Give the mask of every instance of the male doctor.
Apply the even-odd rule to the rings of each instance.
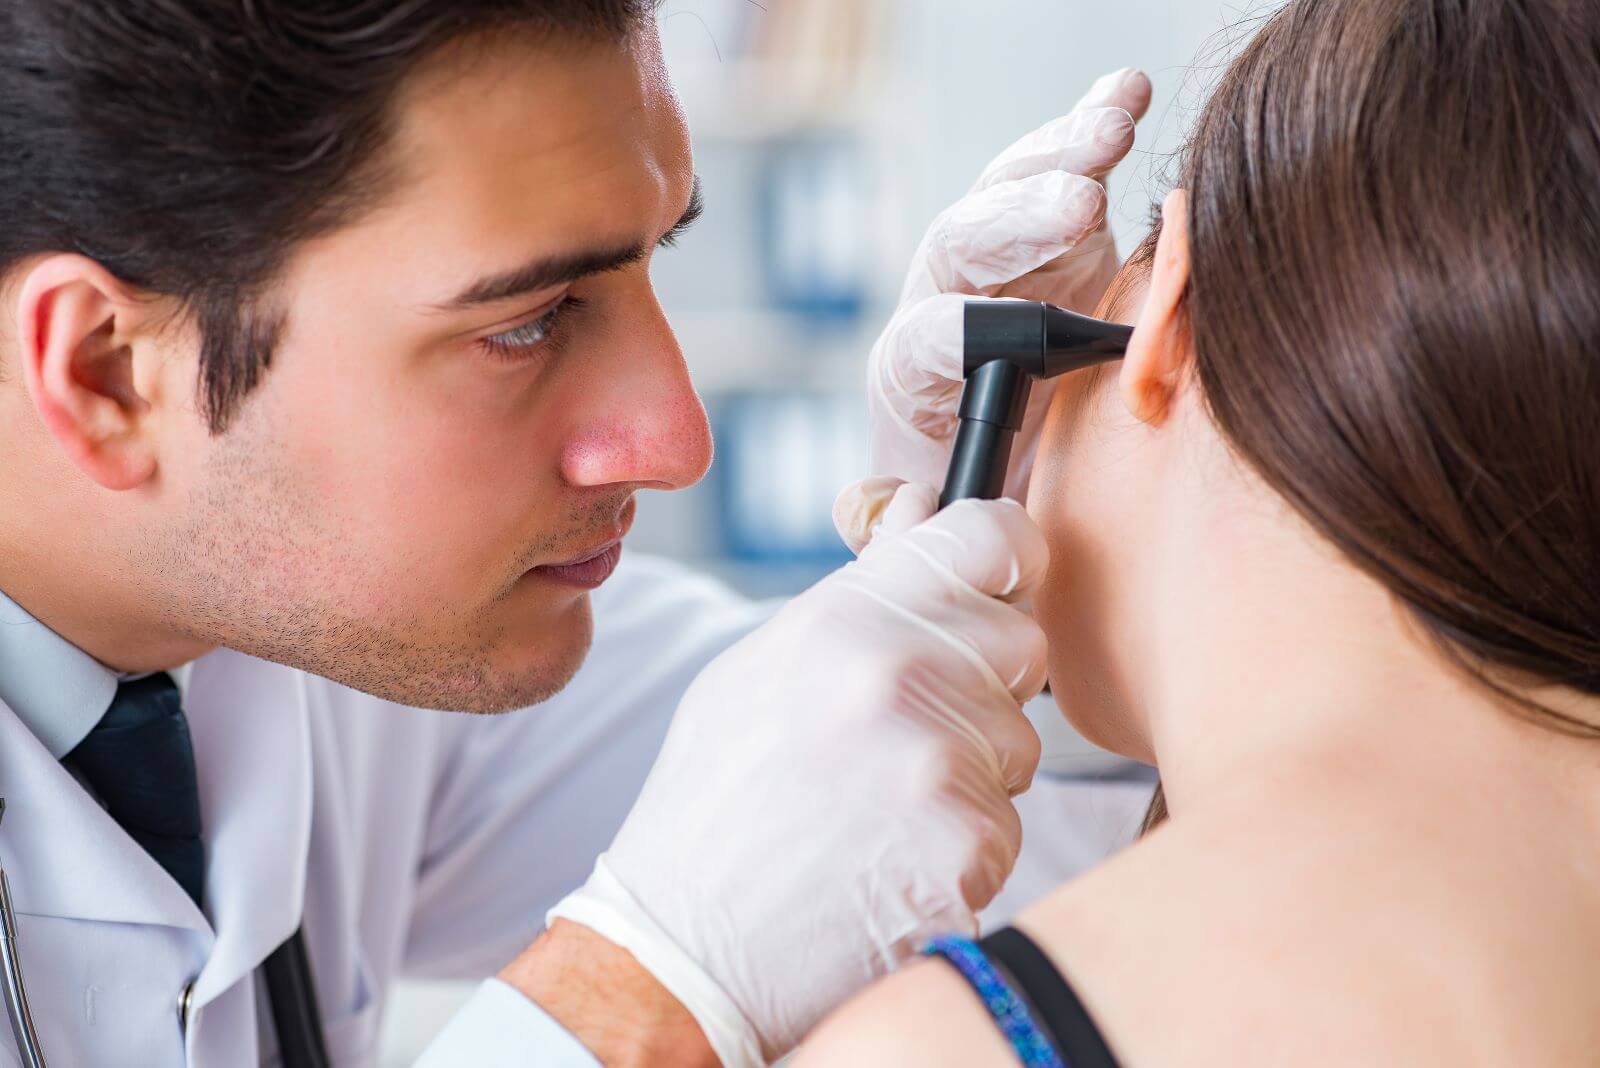
[[[774,613],[660,562],[617,563],[638,491],[692,485],[712,459],[705,415],[649,283],[649,263],[700,211],[687,135],[662,64],[648,0],[5,0],[0,9],[0,509],[0,851],[15,902],[21,963],[42,1049],[52,1065],[231,1066],[274,1061],[286,1010],[257,971],[281,946],[308,948],[323,1040],[335,1065],[371,1065],[383,997],[397,974],[492,975],[424,1057],[428,1065],[759,1064],[788,1050],[826,1010],[939,931],[967,928],[1010,871],[1020,836],[1011,798],[1029,783],[1039,745],[1018,707],[1042,685],[1041,635],[1018,605],[1045,564],[1040,538],[1014,503],[968,503],[935,516],[931,489],[875,480],[845,496],[842,519],[863,557]],[[1128,149],[1149,81],[1127,72],[1103,78],[1076,111],[1015,145],[931,231],[871,371],[875,474],[933,483],[941,474],[958,382],[961,294],[1022,295],[1088,305],[1110,275],[1101,177]]]

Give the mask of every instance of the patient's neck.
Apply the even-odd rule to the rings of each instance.
[[[1240,493],[1261,494],[1256,500],[1231,499],[1213,483],[1179,506],[1190,510],[1184,522],[1166,525],[1146,559],[1160,561],[1144,584],[1147,658],[1141,661],[1140,694],[1173,816],[1205,806],[1273,804],[1276,799],[1395,789],[1415,798],[1436,787],[1441,798],[1459,795],[1463,782],[1504,782],[1523,774],[1559,787],[1564,779],[1575,796],[1592,796],[1597,778],[1591,741],[1573,739],[1510,713],[1507,703],[1447,661],[1400,602],[1315,535],[1282,501],[1259,486],[1240,485]]]

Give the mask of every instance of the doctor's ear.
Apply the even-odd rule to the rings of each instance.
[[[1163,204],[1161,230],[1151,265],[1149,287],[1120,371],[1119,388],[1125,404],[1137,419],[1156,426],[1163,423],[1188,369],[1191,348],[1182,313],[1182,303],[1189,279],[1189,226],[1187,191],[1180,189],[1171,191]]]
[[[155,473],[157,452],[153,435],[152,402],[159,387],[159,356],[152,343],[159,313],[156,302],[124,283],[92,259],[76,254],[56,254],[35,262],[16,286],[15,322],[21,368],[26,387],[41,420],[76,466],[102,487],[115,490],[131,489],[145,483]]]

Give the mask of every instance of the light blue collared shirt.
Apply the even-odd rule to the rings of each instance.
[[[4,702],[56,759],[61,759],[76,747],[109,709],[119,682],[119,675],[43,624],[0,591],[0,701]]]

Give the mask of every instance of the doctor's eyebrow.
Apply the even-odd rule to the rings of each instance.
[[[476,280],[455,296],[436,306],[437,310],[446,312],[463,310],[508,299],[630,266],[644,258],[648,248],[644,242],[627,246],[542,257],[512,269]],[[703,213],[704,203],[700,180],[696,175],[687,208],[676,223],[657,242],[658,247],[672,247]]]

